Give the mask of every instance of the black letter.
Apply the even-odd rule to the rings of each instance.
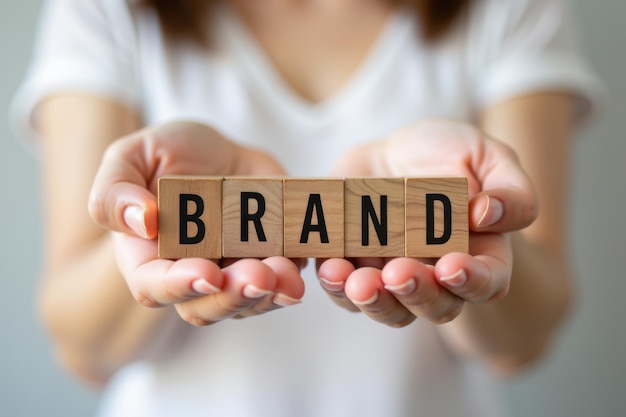
[[[260,193],[254,192],[241,192],[241,231],[240,238],[242,242],[248,242],[248,224],[250,220],[254,222],[255,229],[260,242],[266,242],[267,240],[260,220],[265,212],[265,199]],[[258,205],[258,209],[256,213],[249,213],[249,205],[248,203],[250,199],[255,199]]]
[[[204,211],[204,204],[202,199],[200,196],[193,194],[180,194],[179,199],[179,211],[180,215],[179,220],[179,238],[180,244],[198,244],[205,238],[205,224],[200,218]],[[197,227],[197,232],[195,236],[188,236],[187,231],[187,226],[189,222],[195,223]],[[187,212],[189,201],[193,201],[196,206],[196,210],[193,214]]]
[[[448,197],[442,194],[426,194],[426,241],[427,245],[444,244],[450,239],[452,230],[452,216],[451,203]],[[442,235],[438,237],[434,236],[435,232],[434,209],[434,201],[439,201],[443,204],[444,228]]]
[[[308,236],[311,231],[315,231],[320,233],[320,237],[321,243],[329,243],[328,233],[327,232],[323,210],[321,202],[321,194],[311,194],[309,197],[307,209],[299,243],[304,244],[308,243]],[[318,225],[311,224],[314,207],[317,213]]]
[[[362,196],[362,246],[369,246],[368,214],[371,219],[380,243],[383,247],[387,245],[387,195],[380,195],[381,215],[380,223],[379,221],[372,203],[370,196]]]

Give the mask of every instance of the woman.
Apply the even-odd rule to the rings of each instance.
[[[593,80],[573,47],[567,14],[558,0],[406,1],[290,1],[286,0],[203,2],[186,1],[58,0],[47,4],[33,68],[18,98],[18,115],[30,115],[42,147],[47,228],[46,276],[41,289],[41,314],[52,334],[61,360],[72,371],[90,382],[110,383],[100,414],[113,416],[204,415],[502,415],[483,368],[514,372],[535,361],[550,343],[568,306],[571,289],[564,242],[569,138],[593,88]],[[304,262],[280,258],[212,261],[189,258],[175,262],[156,259],[155,179],[166,173],[218,175],[383,176],[460,175],[470,178],[470,255],[451,253],[432,263],[410,259],[332,259],[318,262],[320,290],[309,273],[299,274]],[[365,313],[351,315],[331,305],[330,298],[343,308]]]

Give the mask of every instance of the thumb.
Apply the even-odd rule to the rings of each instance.
[[[146,189],[131,183],[125,182],[118,183],[110,186],[104,185],[105,181],[95,183],[89,198],[88,211],[95,223],[111,231],[121,232],[136,235],[146,239],[156,238],[158,218],[156,198]]]
[[[121,232],[136,235],[148,239],[156,238],[158,218],[156,197],[147,188],[145,176],[140,167],[128,162],[123,156],[128,152],[135,152],[134,140],[128,139],[118,141],[111,145],[104,154],[103,161],[97,173],[89,195],[88,212],[95,223],[111,231]]]
[[[479,174],[483,190],[472,197],[469,204],[470,226],[473,230],[504,233],[522,229],[528,226],[537,218],[539,210],[539,199],[533,184],[522,168],[514,152],[503,144],[495,141],[489,141],[485,166],[489,167],[483,175]]]

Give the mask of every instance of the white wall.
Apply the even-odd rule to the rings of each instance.
[[[527,375],[503,384],[504,393],[518,417],[531,416],[572,417],[626,415],[623,397],[626,393],[626,330],[622,301],[626,294],[626,269],[620,264],[626,257],[624,239],[626,228],[622,213],[626,204],[626,140],[622,126],[626,119],[626,24],[626,0],[574,0],[574,4],[582,32],[583,44],[611,93],[594,125],[585,130],[574,147],[576,166],[573,191],[572,246],[578,282],[577,308],[564,329],[562,338],[543,365]],[[45,335],[36,318],[34,295],[40,268],[40,205],[37,161],[12,139],[5,117],[0,116],[0,332],[0,416],[86,416],[94,410],[97,399],[96,394],[65,375],[55,363]],[[40,0],[3,1],[0,5],[0,115],[7,115],[9,100],[26,68]]]
[[[506,392],[520,416],[608,416],[626,416],[626,358],[626,326],[623,301],[626,294],[626,271],[622,263],[626,257],[626,223],[622,219],[626,202],[626,137],[624,127],[626,120],[626,0],[577,0],[572,1],[581,32],[582,44],[607,88],[609,95],[593,125],[583,131],[580,139],[575,146],[575,159],[571,244],[578,286],[578,297],[576,309],[565,329],[562,338],[544,367],[506,386]]]

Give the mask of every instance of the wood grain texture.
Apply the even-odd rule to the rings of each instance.
[[[403,178],[347,178],[344,183],[345,191],[345,257],[383,257],[404,256],[405,251],[404,244],[405,221],[404,182]]]
[[[283,180],[278,178],[260,178],[230,177],[223,180],[223,213],[222,217],[223,233],[223,257],[262,257],[279,256],[283,254]]]
[[[450,252],[462,252],[467,253],[469,248],[468,217],[468,191],[467,178],[405,178],[406,226],[406,257],[440,257]],[[445,224],[447,215],[450,224]],[[429,210],[431,215],[429,219]]]
[[[468,252],[469,247],[467,179],[463,178],[364,178],[330,179],[300,178],[296,179],[236,177],[198,177],[168,176],[159,179],[159,226],[158,245],[159,257],[173,259],[192,257],[215,259],[223,257],[265,257],[281,255],[292,257],[439,257],[451,252]]]
[[[295,258],[305,257],[326,258],[344,256],[344,179],[306,179],[285,179],[284,184],[284,256]]]
[[[161,258],[175,259],[193,257],[199,257],[213,259],[218,259],[222,257],[222,177],[187,177],[169,176],[160,178],[158,184],[158,210],[159,214],[158,253]]]

